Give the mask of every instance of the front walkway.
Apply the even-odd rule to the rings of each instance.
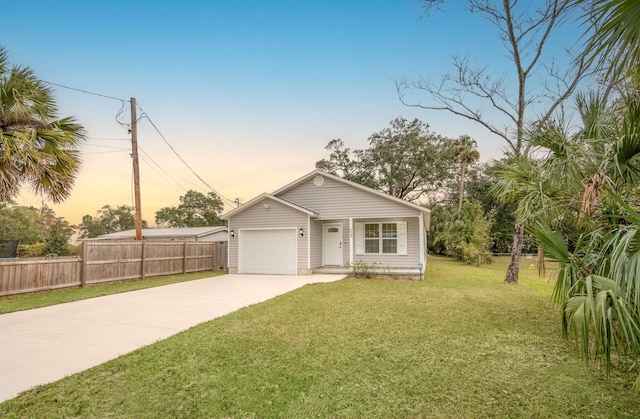
[[[34,386],[51,382],[100,364],[199,324],[227,314],[247,306],[259,303],[311,283],[337,281],[345,275],[286,276],[281,275],[226,275],[90,299],[31,310],[0,315],[0,402],[12,398]]]

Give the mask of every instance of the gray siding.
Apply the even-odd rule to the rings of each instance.
[[[389,255],[385,254],[367,255],[359,255],[354,253],[354,262],[361,260],[367,263],[379,263],[379,268],[384,268],[388,267],[395,268],[415,268],[420,261],[420,239],[419,234],[423,234],[419,230],[419,221],[417,217],[409,218],[361,219],[363,218],[354,219],[354,227],[356,222],[374,223],[379,222],[407,221],[407,255]]]
[[[228,230],[234,230],[236,237],[229,240],[228,253],[229,251],[229,268],[238,268],[238,238],[241,233],[239,230],[243,228],[261,228],[296,227],[296,229],[303,228],[306,232],[308,228],[308,215],[297,210],[268,198],[261,201],[232,217],[228,221]],[[298,269],[307,269],[308,247],[308,237],[300,237],[297,233],[297,261]],[[269,208],[267,211],[262,204],[269,203]]]
[[[311,246],[311,268],[316,268],[322,266],[323,256],[322,226],[322,222],[315,220],[311,220],[311,230],[310,234]]]
[[[312,177],[293,188],[278,195],[278,197],[320,214],[320,219],[324,220],[333,219],[347,219],[351,217],[398,217],[417,216],[421,211],[404,205],[347,184],[342,183],[324,176],[324,184],[316,187]]]

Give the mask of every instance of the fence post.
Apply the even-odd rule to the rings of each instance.
[[[141,279],[144,279],[145,277],[146,270],[145,255],[146,245],[146,241],[143,240],[142,242],[141,255]]]
[[[183,246],[183,272],[181,273],[185,274],[187,270],[187,241],[184,241]]]
[[[87,267],[87,261],[88,249],[87,251],[88,241],[86,240],[85,239],[82,243],[81,257],[80,278],[80,285],[83,289],[86,285]]]
[[[212,245],[211,253],[212,257],[212,270],[218,270],[219,266],[219,254],[220,242],[213,242]]]

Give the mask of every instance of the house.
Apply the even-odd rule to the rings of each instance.
[[[230,273],[281,274],[304,275],[321,272],[348,272],[347,267],[359,262],[375,268],[378,272],[403,276],[419,277],[426,260],[426,233],[429,225],[430,213],[428,209],[319,170],[315,170],[270,194],[263,193],[245,204],[222,215],[221,218],[228,221],[229,241],[228,264]]]
[[[228,232],[226,226],[210,226],[208,227],[193,227],[171,228],[162,228],[142,229],[142,234],[143,240],[168,241],[228,241]],[[136,236],[136,229],[101,235],[97,237],[98,240],[134,240]]]

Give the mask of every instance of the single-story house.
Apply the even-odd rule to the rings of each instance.
[[[142,236],[143,240],[168,241],[228,241],[228,231],[226,226],[209,226],[207,227],[193,227],[171,228],[156,228],[142,229]],[[95,238],[101,240],[134,240],[136,236],[136,229],[101,235]]]
[[[321,272],[348,272],[348,267],[361,262],[381,273],[417,277],[425,263],[427,250],[426,237],[430,219],[430,210],[420,206],[319,170],[315,170],[270,194],[264,193],[241,206],[223,214],[221,218],[228,221],[229,242],[228,263],[230,273],[281,274],[304,275]]]

